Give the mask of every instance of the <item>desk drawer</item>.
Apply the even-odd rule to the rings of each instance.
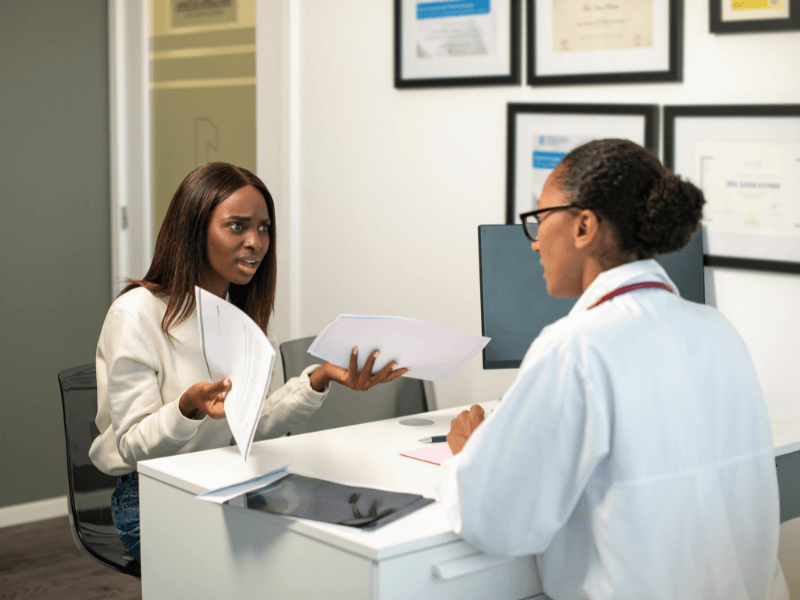
[[[542,591],[535,560],[532,556],[510,559],[485,555],[462,540],[430,549],[379,562],[373,569],[373,600],[402,600],[413,599],[460,600],[469,599],[516,600],[532,597]]]

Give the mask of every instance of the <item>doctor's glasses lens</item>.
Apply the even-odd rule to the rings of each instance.
[[[523,223],[524,232],[527,238],[531,241],[535,241],[538,233],[538,222],[532,217],[528,217]]]

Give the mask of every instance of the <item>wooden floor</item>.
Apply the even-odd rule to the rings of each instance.
[[[0,528],[0,600],[106,600],[141,600],[141,581],[98,564],[86,557],[79,551],[72,538],[67,517],[63,517],[29,524]]]

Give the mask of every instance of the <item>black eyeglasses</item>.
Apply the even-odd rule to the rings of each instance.
[[[538,234],[538,229],[543,219],[539,215],[546,212],[556,210],[571,208],[582,208],[574,204],[569,203],[567,204],[561,204],[520,214],[519,216],[522,223],[524,232],[527,238],[531,241],[536,241]]]

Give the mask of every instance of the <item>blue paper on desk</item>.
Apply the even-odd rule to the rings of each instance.
[[[321,331],[307,351],[314,356],[348,369],[351,353],[354,347],[359,347],[358,366],[359,370],[363,369],[370,352],[376,349],[382,351],[373,367],[373,372],[378,371],[392,361],[396,361],[398,368],[410,368],[409,372],[403,376],[422,380],[443,381],[474,357],[488,344],[490,338],[463,332],[446,326],[415,319],[400,317],[353,315],[341,315]]]

